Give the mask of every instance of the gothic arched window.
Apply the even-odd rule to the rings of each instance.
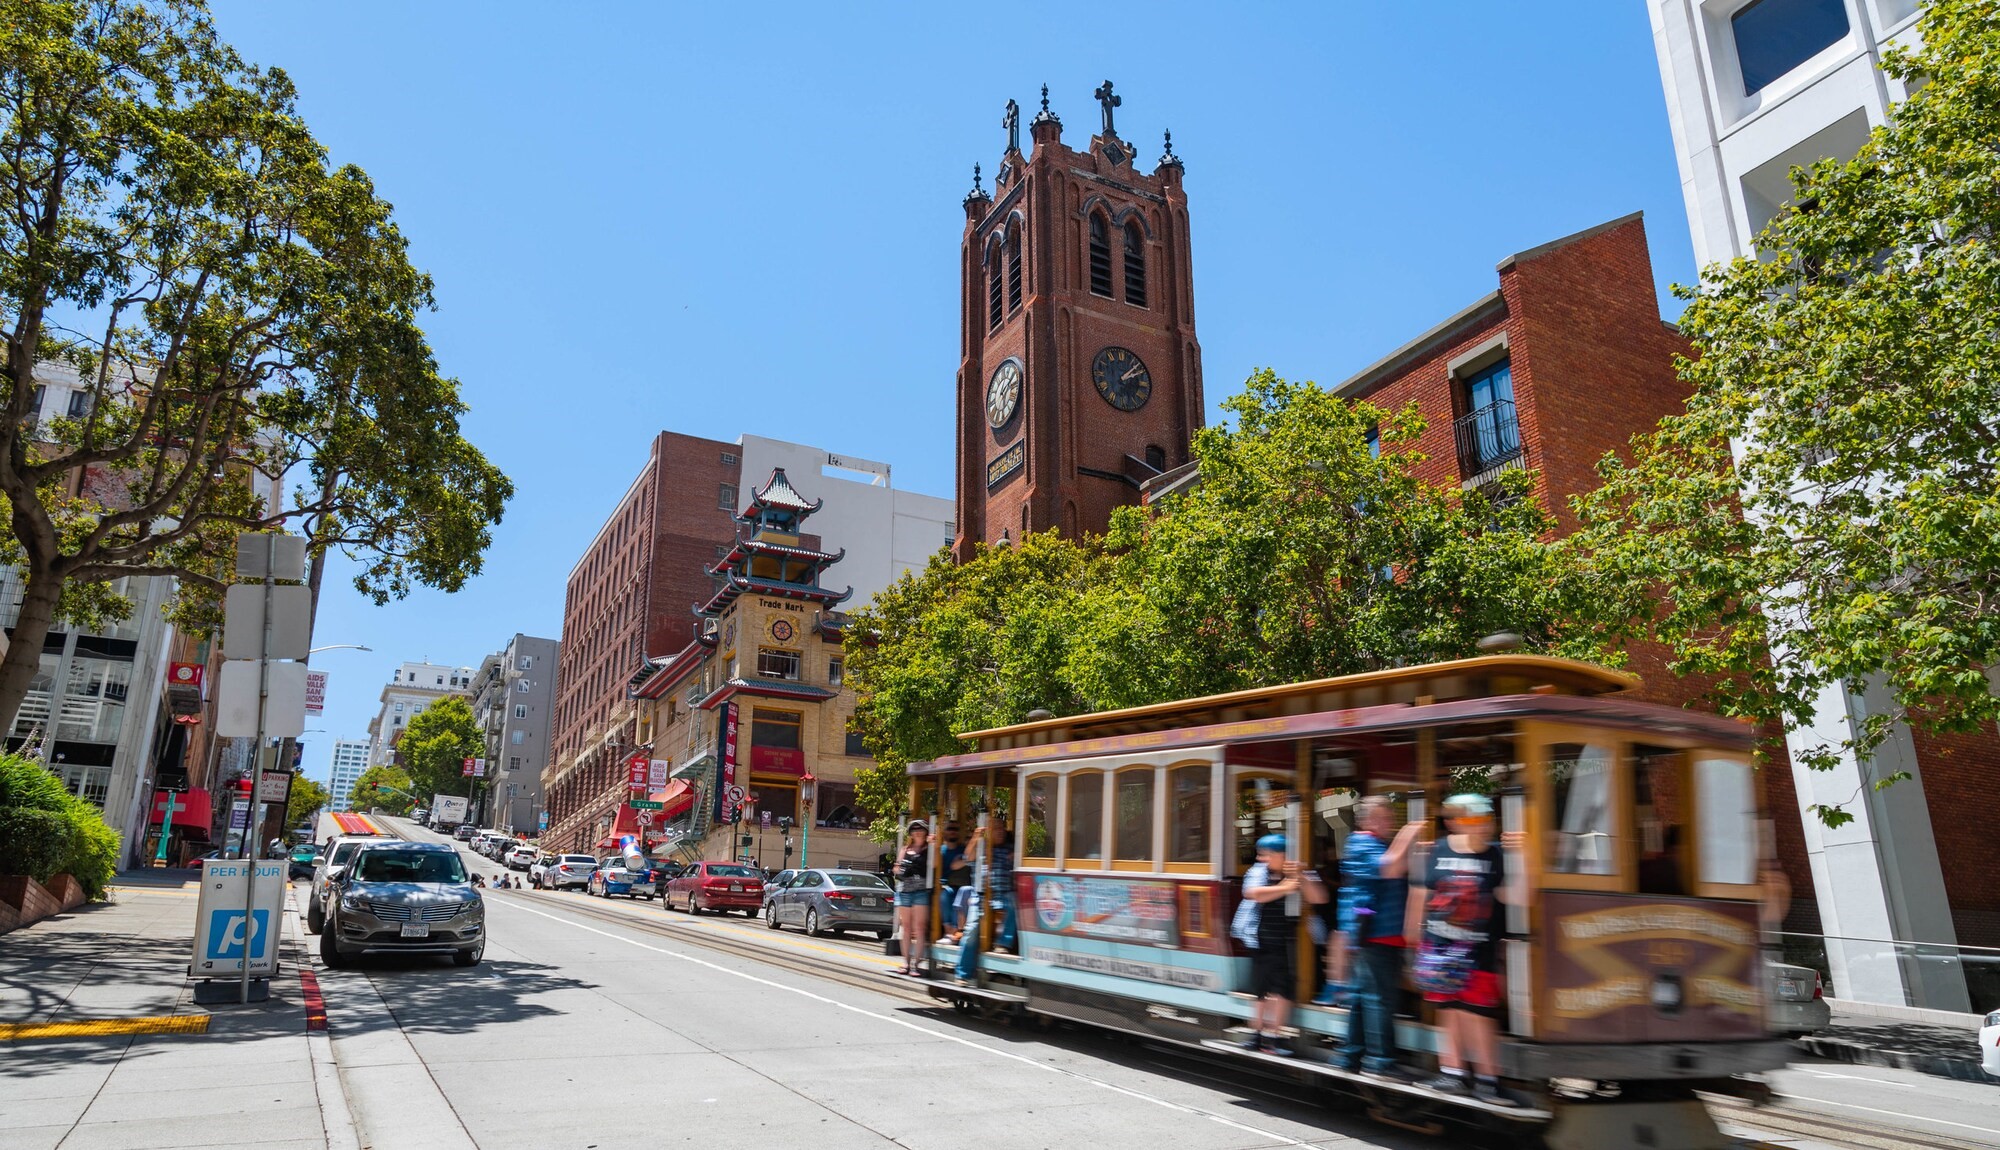
[[[1089,269],[1091,293],[1109,298],[1113,296],[1110,248],[1107,223],[1102,215],[1092,213],[1089,218]]]
[[[1019,234],[1017,230],[1009,235],[1006,246],[1007,308],[1010,313],[1021,306],[1023,296],[1022,253]]]
[[[1137,221],[1129,221],[1124,228],[1123,272],[1124,276],[1125,299],[1129,303],[1143,307],[1147,304],[1144,239],[1140,225]]]
[[[997,328],[1003,320],[1003,294],[1002,271],[998,244],[988,246],[986,261],[987,285],[989,320],[989,328]]]

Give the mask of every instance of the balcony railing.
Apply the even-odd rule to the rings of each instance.
[[[1456,419],[1453,425],[1462,476],[1466,482],[1471,483],[1520,460],[1523,455],[1514,403],[1507,400],[1499,400]]]

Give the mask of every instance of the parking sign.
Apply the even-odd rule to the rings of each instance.
[[[251,975],[266,976],[276,972],[278,947],[277,929],[286,888],[284,861],[212,860],[203,867],[200,898],[197,906],[191,972],[198,978],[241,974],[247,957]],[[256,905],[245,914],[245,888],[252,864],[256,867]]]

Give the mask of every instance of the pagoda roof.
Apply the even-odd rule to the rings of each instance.
[[[814,585],[797,584],[743,575],[733,571],[715,573],[724,575],[728,581],[707,603],[696,608],[696,615],[713,615],[722,611],[743,594],[750,592],[774,597],[817,601],[829,606],[844,601],[852,595],[852,588],[836,591]]]
[[[757,509],[773,507],[793,510],[808,516],[823,507],[823,500],[808,501],[790,483],[783,467],[776,467],[772,472],[763,487],[752,492],[750,503],[738,518],[748,520]]]
[[[748,678],[736,677],[725,681],[696,705],[702,709],[711,709],[735,695],[814,701],[821,701],[835,697],[836,692],[799,682],[753,677]]]
[[[757,540],[753,538],[738,539],[728,553],[706,571],[711,575],[724,575],[735,561],[757,555],[777,556],[783,558],[813,560],[823,565],[829,565],[844,559],[846,549],[833,553]]]
[[[651,658],[628,681],[628,697],[656,700],[663,697],[678,683],[685,680],[691,672],[700,666],[714,644],[705,637],[698,637],[674,655]]]

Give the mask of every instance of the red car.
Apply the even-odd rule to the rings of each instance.
[[[762,871],[749,865],[721,862],[699,862],[669,882],[664,903],[667,908],[681,907],[693,914],[739,910],[747,917],[757,915],[762,909],[764,880]]]

